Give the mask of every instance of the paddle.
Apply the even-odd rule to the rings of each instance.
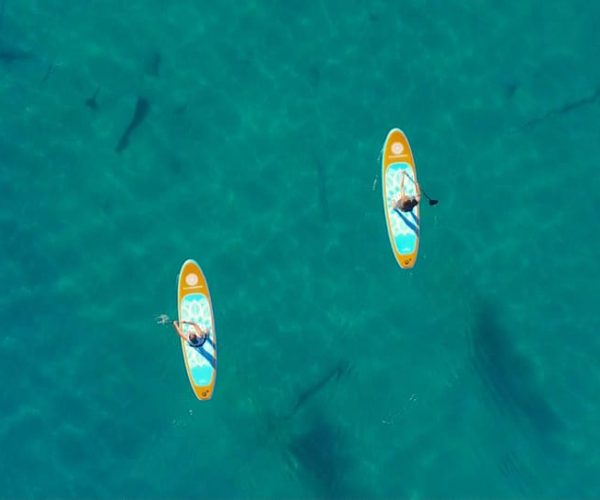
[[[419,186],[420,192],[428,199],[429,203],[430,206],[434,206],[438,204],[439,202],[439,200],[433,199],[428,196]],[[412,184],[416,184],[413,178],[407,173],[405,175],[414,183]]]
[[[430,197],[421,189],[421,194],[422,194],[428,199],[429,203],[430,206],[434,206],[438,204],[440,200],[433,199]],[[407,173],[406,174],[413,183],[414,184],[416,184],[413,178]],[[373,185],[373,191],[375,190],[376,180],[377,182],[377,177],[376,175]],[[380,152],[379,156],[378,161],[380,161],[383,153],[383,148]]]
[[[430,206],[434,206],[439,203],[439,200],[433,199],[428,196],[425,192],[421,190],[421,193],[428,199],[429,203]]]

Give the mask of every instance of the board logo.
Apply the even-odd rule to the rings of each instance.
[[[191,273],[187,275],[185,279],[186,284],[190,286],[194,286],[198,284],[199,279],[197,274],[193,273]]]
[[[403,144],[399,142],[392,143],[391,150],[394,155],[399,155],[403,153],[404,149],[404,148]]]

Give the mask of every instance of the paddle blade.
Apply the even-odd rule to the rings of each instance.
[[[430,199],[429,201],[429,205],[432,206],[434,206],[438,204],[439,202],[439,200]]]

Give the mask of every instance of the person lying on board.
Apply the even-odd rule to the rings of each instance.
[[[187,334],[183,332],[179,325],[177,321],[173,321],[173,325],[178,335],[184,340],[192,347],[201,347],[209,336],[209,329],[203,330],[198,324],[188,321],[182,321],[181,324],[187,324],[192,326],[194,331],[191,331]]]
[[[416,196],[409,196],[405,194],[404,189],[404,183],[407,176],[406,172],[403,170],[400,191],[400,197],[395,203],[393,207],[394,209],[399,210],[403,212],[412,212],[413,208],[417,206],[420,201],[421,197],[420,187],[417,183],[413,181],[415,186],[416,192]],[[413,179],[409,177],[411,180]]]

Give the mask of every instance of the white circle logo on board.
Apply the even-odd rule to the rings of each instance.
[[[403,144],[399,142],[396,142],[392,144],[391,149],[392,153],[396,155],[397,155],[401,154],[404,150],[404,148]]]
[[[192,286],[193,286],[197,285],[199,280],[198,275],[194,273],[191,273],[187,275],[185,279],[187,285]]]

